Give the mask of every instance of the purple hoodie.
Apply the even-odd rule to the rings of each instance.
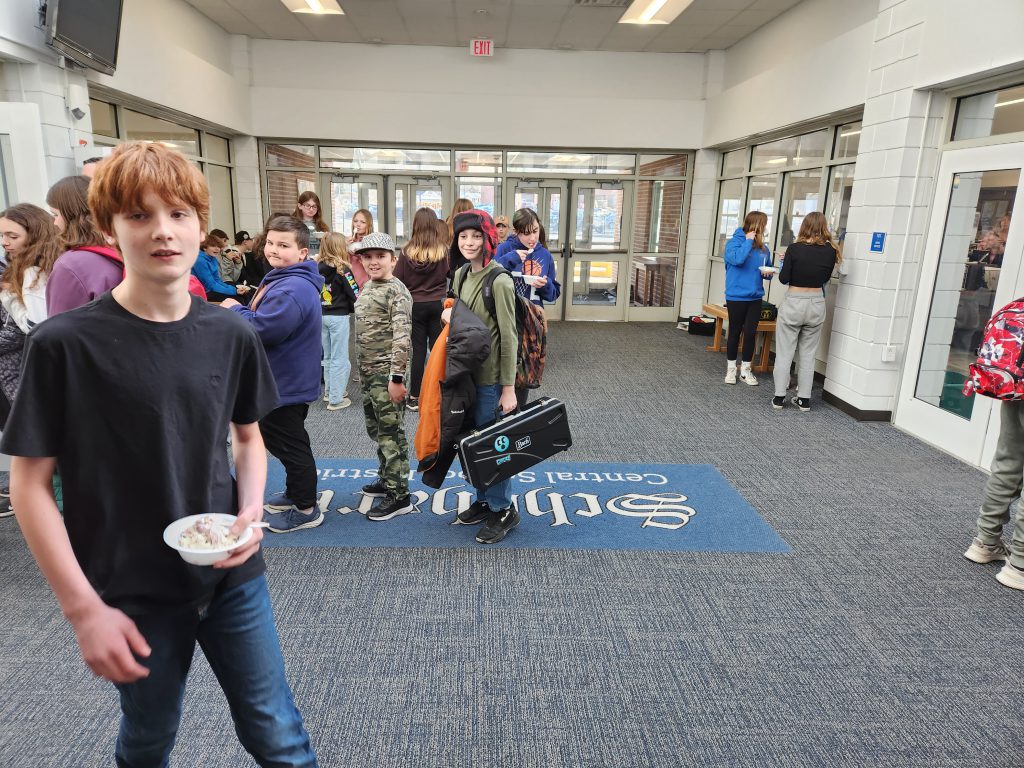
[[[230,308],[251,323],[263,343],[279,392],[278,407],[315,401],[320,395],[321,343],[322,314],[320,294],[324,281],[318,272],[317,264],[310,259],[288,267],[271,270],[264,278],[253,300],[254,309],[239,305]]]
[[[97,247],[93,250],[76,249],[64,252],[55,263],[46,285],[47,316],[51,316],[85,305],[119,284],[123,278],[124,268],[116,249]],[[104,255],[108,251],[111,255]]]

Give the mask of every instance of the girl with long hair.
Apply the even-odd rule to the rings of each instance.
[[[328,410],[338,410],[351,406],[351,401],[346,392],[351,368],[349,349],[350,316],[353,312],[359,289],[349,263],[346,238],[340,233],[330,233],[322,240],[319,257],[318,270],[324,281],[324,286],[321,292],[322,314],[322,337],[325,395]]]
[[[820,212],[812,212],[803,219],[797,240],[787,248],[779,277],[780,282],[790,286],[779,312],[776,330],[776,357],[774,371],[775,390],[772,405],[773,409],[783,409],[790,382],[790,371],[793,360],[797,355],[797,394],[791,402],[804,412],[809,411],[814,372],[814,362],[822,326],[826,317],[826,303],[823,289],[842,260],[841,253],[833,241],[824,214]]]
[[[123,262],[117,250],[111,246],[95,225],[87,201],[90,179],[84,176],[69,176],[55,183],[47,193],[46,201],[53,216],[53,224],[59,234],[58,242],[61,253],[47,280],[45,291],[48,317],[86,304],[119,284],[123,277]]]
[[[374,231],[374,225],[372,213],[367,209],[361,208],[354,213],[351,222],[351,236],[346,240],[352,272],[360,288],[370,279],[362,263],[361,256],[356,252],[363,238]]]
[[[330,229],[322,217],[322,207],[319,197],[313,191],[305,191],[299,195],[296,208],[292,215],[304,223],[310,232],[309,258],[314,258],[319,250],[321,240]]]
[[[411,379],[407,407],[413,411],[417,411],[426,355],[440,334],[442,305],[447,291],[448,257],[447,243],[437,222],[436,214],[431,208],[419,208],[414,217],[410,239],[400,253],[393,275],[406,285],[413,299],[412,320],[412,348]]]
[[[767,215],[759,211],[750,211],[746,216],[742,227],[736,229],[726,246],[724,257],[726,265],[725,293],[729,322],[727,344],[727,371],[724,383],[734,385],[737,381],[737,355],[739,351],[739,336],[743,336],[742,360],[739,377],[748,385],[755,386],[759,383],[751,370],[756,338],[756,330],[760,317],[762,301],[764,294],[763,281],[768,276],[762,269],[770,265],[771,253],[766,243]]]

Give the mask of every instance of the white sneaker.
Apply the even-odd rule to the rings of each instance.
[[[734,365],[727,368],[727,372],[724,381],[725,384],[735,385],[737,382],[737,370]]]
[[[348,397],[344,397],[339,403],[328,404],[327,410],[332,411],[340,410],[351,406],[351,401]]]
[[[746,385],[757,386],[759,383],[757,379],[753,374],[749,366],[750,365],[744,365],[741,374],[741,378]]]
[[[984,564],[999,560],[1006,561],[1008,557],[1008,552],[1005,546],[1001,541],[993,545],[986,545],[979,538],[975,537],[968,548],[963,554],[963,557],[976,563]]]
[[[1020,590],[1024,590],[1024,570],[1019,569],[1007,562],[996,575],[996,580],[1005,586]]]

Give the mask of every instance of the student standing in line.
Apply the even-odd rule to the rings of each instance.
[[[54,224],[60,233],[63,252],[57,261],[46,285],[47,315],[52,316],[84,305],[121,283],[124,268],[121,256],[106,240],[95,226],[88,205],[89,178],[82,176],[70,176],[55,183],[47,193],[47,202],[54,216]]]
[[[309,256],[314,259],[319,251],[320,241],[330,229],[322,217],[322,206],[319,198],[313,191],[306,191],[299,195],[296,208],[292,215],[304,223],[309,230],[310,236]]]
[[[556,266],[552,255],[541,241],[540,237],[542,228],[537,213],[528,207],[516,211],[513,220],[514,236],[499,245],[495,257],[496,261],[514,275],[514,284],[517,294],[542,307],[544,303],[556,301],[560,294],[560,286],[556,278]]]
[[[345,237],[339,233],[330,233],[322,240],[318,268],[319,273],[324,279],[324,287],[321,293],[323,319],[322,336],[323,359],[327,409],[332,411],[347,408],[352,404],[346,392],[351,368],[349,353],[349,324],[359,290],[347,259],[348,255]]]
[[[455,273],[452,285],[453,294],[467,305],[491,331],[491,350],[487,359],[479,366],[474,375],[477,386],[473,420],[478,428],[494,423],[497,408],[507,415],[518,407],[515,386],[517,355],[517,334],[515,314],[515,291],[511,278],[505,274],[497,275],[492,285],[496,318],[488,310],[483,293],[483,283],[493,271],[502,269],[492,258],[497,244],[497,235],[492,220],[486,212],[475,209],[455,216],[453,251],[457,249],[468,265]],[[490,544],[500,542],[519,523],[520,517],[511,501],[511,478],[484,490],[477,489],[475,502],[458,517],[462,524],[486,523],[476,537],[478,543]],[[446,308],[442,316],[443,322],[449,322],[451,310]]]
[[[197,258],[192,268],[192,273],[202,284],[207,293],[207,297],[210,302],[219,302],[229,298],[235,299],[248,293],[250,288],[244,285],[230,285],[221,278],[219,256],[226,243],[226,238],[212,233],[207,235],[202,244]]]
[[[310,403],[319,397],[322,326],[320,296],[323,285],[316,263],[307,258],[309,231],[297,218],[281,216],[268,222],[264,252],[273,269],[267,274],[248,308],[229,298],[220,305],[239,314],[254,327],[267,353],[279,394],[277,407],[260,420],[260,428],[267,450],[285,465],[286,490],[269,498],[263,508],[272,515],[269,531],[283,533],[319,526],[324,520],[323,512],[317,508],[317,470],[305,425]]]
[[[743,334],[742,362],[740,376],[744,383],[755,387],[759,383],[751,370],[756,338],[756,329],[759,322],[764,291],[761,267],[770,265],[770,251],[765,242],[767,222],[767,215],[759,211],[751,211],[746,215],[742,228],[737,228],[725,248],[726,278],[725,295],[729,321],[727,344],[727,372],[725,378],[725,384],[737,384],[737,354],[739,350],[739,336]]]
[[[450,277],[457,270],[467,262],[455,244],[454,219],[459,214],[473,209],[473,203],[469,200],[465,198],[460,198],[455,201],[451,214],[446,220],[448,231],[448,238],[450,245],[449,259],[450,267]]]
[[[362,287],[355,306],[357,351],[365,422],[368,435],[377,443],[378,479],[362,488],[364,495],[383,497],[366,515],[370,521],[384,521],[411,511],[413,507],[408,486],[409,474],[408,445],[404,424],[404,406],[411,339],[412,299],[406,287],[392,275],[397,260],[393,240],[385,233],[372,233],[363,238],[358,247],[371,280]]]
[[[178,152],[158,143],[121,143],[101,165],[89,194],[97,227],[115,239],[127,267],[123,282],[88,306],[54,316],[32,333],[27,348],[23,381],[37,396],[17,401],[1,449],[12,457],[12,490],[19,522],[29,547],[73,629],[83,659],[95,675],[116,684],[123,713],[115,750],[117,766],[167,766],[178,730],[187,677],[198,640],[226,696],[239,740],[260,765],[314,768],[318,765],[287,681],[260,553],[261,530],[214,567],[188,565],[162,541],[165,526],[197,511],[238,512],[234,535],[260,519],[267,460],[256,422],[276,401],[274,383],[257,337],[243,321],[188,295],[189,274],[209,211],[209,192],[201,173]],[[50,482],[58,465],[64,480],[65,516],[60,517]],[[231,428],[236,476],[231,475],[223,442]]]
[[[499,247],[499,249],[510,236],[509,217],[503,214],[495,217],[494,219]]]
[[[790,371],[794,356],[798,354],[798,381],[797,394],[791,401],[803,412],[809,411],[814,372],[814,361],[822,326],[826,316],[826,306],[823,288],[829,281],[841,257],[832,240],[824,213],[812,212],[803,219],[797,240],[787,247],[779,277],[780,282],[789,286],[785,299],[779,311],[776,332],[776,356],[774,370],[775,395],[772,402],[773,409],[783,409],[790,382]]]
[[[366,271],[363,267],[360,255],[358,254],[359,244],[366,235],[373,233],[374,229],[373,217],[370,211],[366,209],[359,209],[353,215],[351,222],[352,236],[347,238],[347,247],[350,254],[350,263],[353,274],[360,288],[370,279]]]
[[[412,411],[418,411],[418,402],[426,357],[429,350],[440,335],[442,304],[447,292],[448,256],[447,245],[442,238],[435,212],[429,208],[420,208],[415,215],[410,239],[399,255],[393,275],[408,288],[412,298],[412,366],[407,407]]]

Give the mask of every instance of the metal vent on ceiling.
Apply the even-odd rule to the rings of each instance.
[[[574,0],[574,5],[583,7],[616,8],[624,8],[630,5],[632,0]]]

